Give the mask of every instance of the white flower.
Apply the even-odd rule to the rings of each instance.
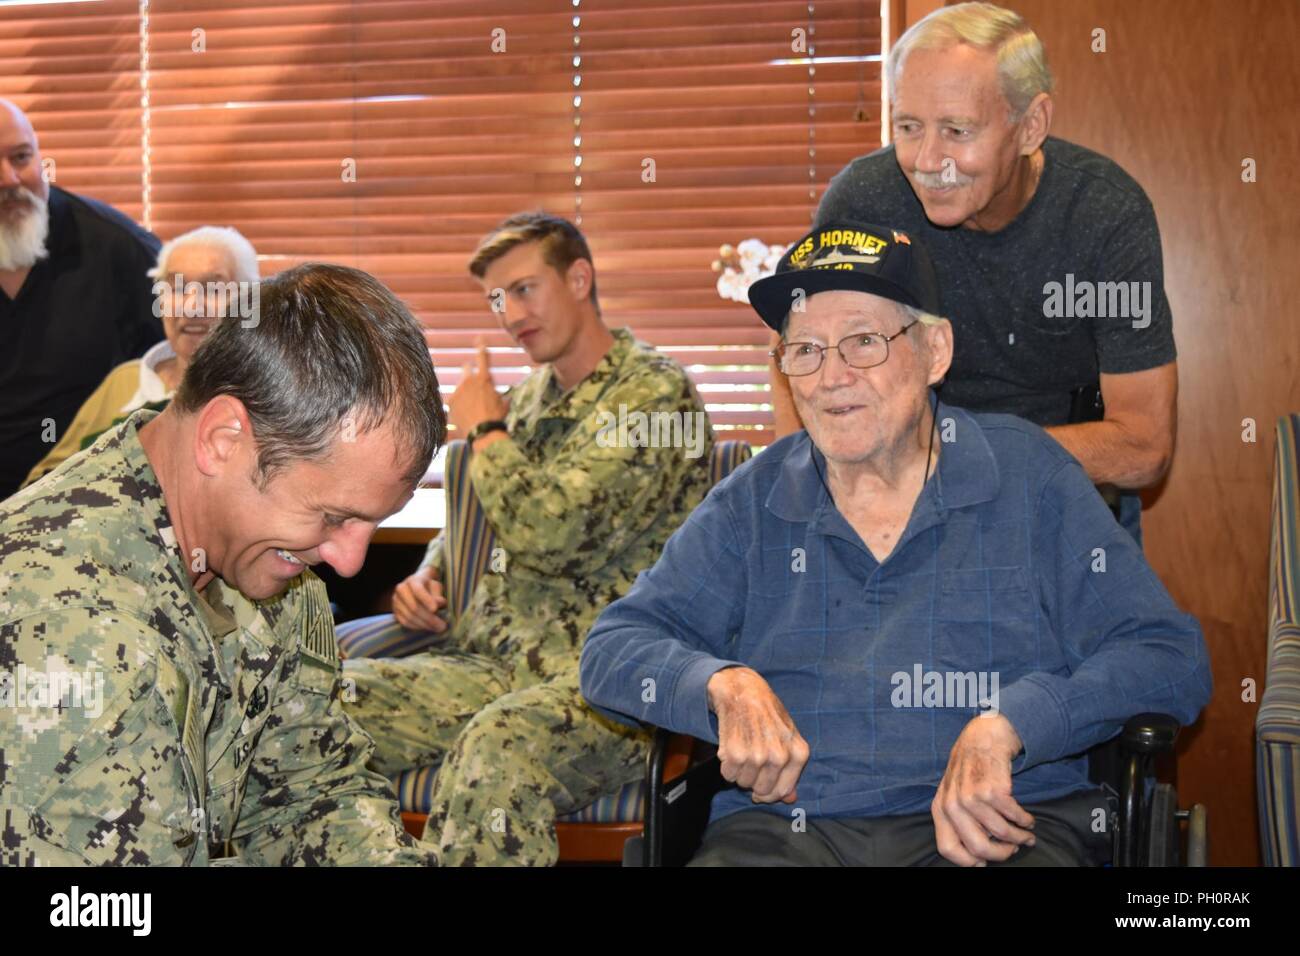
[[[748,304],[747,291],[752,283],[773,273],[787,247],[780,245],[769,246],[757,238],[752,238],[741,241],[733,248],[740,271],[728,264],[717,278],[717,292],[721,298]]]
[[[749,284],[740,274],[729,271],[719,276],[717,283],[717,290],[721,298],[743,303],[747,303],[746,292]]]
[[[766,257],[763,261],[762,266],[764,274],[770,274],[774,272],[780,260],[784,256],[787,246],[776,245],[770,247]]]

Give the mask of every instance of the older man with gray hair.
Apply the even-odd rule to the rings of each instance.
[[[834,220],[792,245],[774,275],[752,285],[749,298],[765,322],[783,336],[775,354],[808,429],[781,439],[718,485],[668,542],[657,564],[601,616],[587,638],[581,661],[581,689],[593,706],[615,719],[643,721],[718,743],[723,776],[739,785],[717,795],[696,864],[1075,865],[1099,859],[1106,850],[1088,824],[1103,798],[1089,782],[1084,750],[1117,734],[1127,718],[1144,711],[1166,712],[1191,723],[1208,700],[1211,677],[1197,621],[1178,610],[1130,536],[1115,522],[1078,462],[1038,427],[1014,416],[966,412],[931,396],[952,360],[953,327],[940,317],[933,269],[921,244],[907,233],[863,222]]]
[[[1153,207],[1140,185],[1112,160],[1050,135],[1053,81],[1042,42],[1018,14],[987,3],[964,3],[941,8],[913,25],[890,51],[884,74],[891,101],[893,144],[853,161],[831,181],[816,215],[818,225],[841,218],[867,218],[892,224],[924,242],[934,259],[944,313],[955,326],[955,352],[943,399],[970,410],[1014,413],[1044,427],[1110,495],[1126,528],[1140,541],[1140,503],[1134,491],[1158,484],[1169,467],[1175,442],[1177,378],[1171,311],[1164,291],[1160,236]],[[776,401],[789,400],[782,377],[775,375]]]
[[[154,314],[162,319],[165,339],[151,346],[142,357],[119,364],[84,402],[51,451],[33,467],[24,484],[31,484],[89,445],[103,432],[124,420],[131,412],[146,406],[158,411],[165,407],[181,381],[199,345],[220,319],[230,312],[249,311],[256,300],[259,271],[255,248],[238,230],[230,227],[200,226],[165,243],[158,254],[157,264],[147,274],[154,282]]]

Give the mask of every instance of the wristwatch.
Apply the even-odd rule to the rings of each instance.
[[[498,431],[508,431],[507,423],[503,420],[486,420],[476,425],[467,433],[466,438],[467,443],[472,447],[475,442],[489,432]]]

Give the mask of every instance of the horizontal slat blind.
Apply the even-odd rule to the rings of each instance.
[[[24,110],[33,124],[53,183],[111,204],[138,221],[143,217],[140,66],[141,38],[138,0],[104,0],[94,3],[0,6],[0,95]]]
[[[768,243],[788,243],[806,231],[827,179],[852,158],[879,145],[879,65],[856,62],[856,57],[879,53],[879,6],[850,0],[767,0],[599,0],[581,3],[582,181],[579,190],[583,228],[592,238],[606,312],[688,364],[708,405],[720,437],[744,438],[759,445],[770,441],[770,414],[765,330],[749,306],[719,299],[710,265],[721,245],[756,236]],[[818,61],[810,78],[806,46],[813,47]],[[860,98],[867,111],[863,122],[853,120]],[[806,48],[791,49],[800,30]]]
[[[243,230],[265,258],[264,272],[309,259],[341,260],[381,276],[432,325],[450,297],[463,303],[476,293],[463,268],[470,250],[489,225],[522,206],[566,197],[569,106],[568,20],[556,14],[560,5],[507,0],[484,4],[447,0],[359,3],[346,0],[152,0],[151,67],[155,219],[166,235],[206,222],[229,222]],[[506,52],[492,52],[493,29],[504,30]],[[202,29],[206,52],[193,53],[195,29]]]
[[[805,231],[827,180],[850,159],[879,145],[879,64],[860,59],[880,53],[879,3],[862,0],[498,0],[477,4],[459,0],[151,0],[147,5],[151,225],[164,239],[203,223],[235,225],[259,248],[264,275],[312,258],[343,262],[374,272],[407,301],[424,322],[442,382],[452,389],[477,337],[488,339],[499,381],[512,384],[526,374],[525,357],[498,328],[464,265],[478,239],[505,215],[529,207],[577,217],[592,244],[606,319],[680,358],[700,387],[720,436],[770,441],[765,329],[747,306],[719,299],[710,265],[720,245],[751,237],[785,244]],[[137,218],[142,215],[138,0],[52,6],[0,8],[0,50],[8,93],[29,110],[64,185],[105,199]],[[806,48],[792,49],[797,29],[817,55],[811,78]]]

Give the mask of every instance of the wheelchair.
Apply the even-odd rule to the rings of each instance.
[[[1205,867],[1208,860],[1207,810],[1202,803],[1180,810],[1175,787],[1155,780],[1155,759],[1172,753],[1180,725],[1168,714],[1142,713],[1129,719],[1120,734],[1088,751],[1090,781],[1101,789],[1108,803],[1107,825],[1112,837],[1112,856],[1106,865],[1122,867]],[[630,837],[624,845],[624,866],[683,866],[698,851],[715,794],[731,786],[721,775],[716,746],[658,729],[647,766],[645,823],[642,835]],[[1071,390],[1069,424],[1103,419],[1104,405],[1099,383]],[[1113,488],[1097,489],[1119,520],[1119,497]],[[688,769],[665,780],[665,769],[688,764]]]
[[[1128,720],[1120,735],[1088,751],[1090,778],[1108,798],[1108,829],[1112,836],[1112,855],[1108,865],[1124,867],[1204,867],[1208,859],[1207,812],[1202,804],[1179,810],[1175,788],[1155,780],[1155,758],[1172,752],[1179,727],[1172,716],[1144,712]],[[700,847],[714,795],[735,785],[722,778],[716,746],[658,728],[647,764],[647,796],[644,832],[628,839],[624,847],[624,866],[671,867],[685,865]],[[688,769],[664,780],[669,759],[689,750]]]

